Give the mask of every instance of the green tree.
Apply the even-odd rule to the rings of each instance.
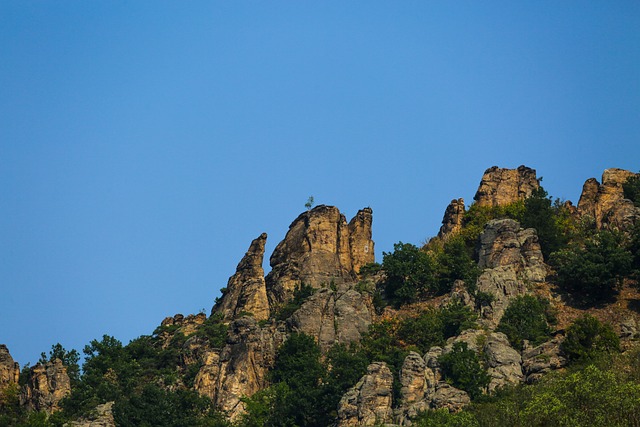
[[[512,346],[522,350],[524,340],[528,340],[534,345],[538,345],[545,341],[550,337],[551,331],[549,324],[555,322],[555,318],[552,313],[550,305],[548,300],[528,295],[518,297],[511,301],[504,314],[496,331],[502,332],[506,334]]]
[[[41,355],[39,362],[43,364],[48,362],[52,362],[56,359],[61,360],[63,364],[67,369],[67,374],[69,375],[72,387],[77,384],[80,378],[80,370],[79,366],[80,354],[74,349],[68,351],[59,343],[52,345],[48,359],[44,351]]]
[[[568,291],[580,296],[586,302],[593,303],[611,296],[622,282],[623,278],[631,273],[633,257],[629,251],[625,250],[622,234],[605,230],[601,230],[586,241],[583,247],[574,244],[567,248],[553,254],[551,258],[556,268],[557,278],[559,285]]]
[[[429,292],[433,292],[438,289],[434,274],[434,266],[429,254],[421,250],[414,245],[400,242],[394,245],[394,252],[390,253],[383,253],[383,259],[382,268],[386,274],[386,278],[384,286],[386,296],[399,305],[415,301]]]
[[[474,415],[468,412],[464,412],[451,413],[446,407],[441,409],[424,411],[417,415],[412,421],[412,426],[421,427],[479,427],[480,425]]]
[[[620,342],[618,337],[611,325],[602,323],[596,318],[590,315],[586,315],[575,320],[567,329],[566,335],[565,339],[561,345],[561,349],[568,359],[572,362],[586,362],[591,361],[603,354],[620,351]]]
[[[436,271],[438,287],[437,288],[437,293],[450,292],[453,283],[457,280],[461,280],[465,282],[470,291],[474,291],[476,281],[480,272],[476,262],[473,260],[473,252],[466,246],[462,236],[453,236],[443,244],[442,252],[438,253]]]
[[[456,387],[461,389],[467,391],[472,399],[476,399],[482,395],[482,390],[487,387],[490,381],[490,377],[482,366],[475,352],[469,349],[466,342],[456,342],[450,352],[442,355],[438,359],[444,374],[446,380]]]
[[[552,202],[546,191],[541,186],[532,192],[531,196],[524,200],[524,212],[522,218],[521,225],[526,228],[532,228],[536,229],[543,254],[546,260],[551,253],[557,251],[565,244],[564,237],[558,223],[556,216],[556,209],[552,206]]]
[[[640,172],[628,178],[624,184],[623,182],[623,187],[624,197],[632,201],[636,207],[640,207]]]

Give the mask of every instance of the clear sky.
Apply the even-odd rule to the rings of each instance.
[[[195,1],[49,1],[1,0],[0,6],[0,339],[19,363],[33,362],[55,342],[80,350],[91,340],[109,333],[124,342],[152,331],[167,315],[208,312],[252,239],[267,231],[269,255],[312,194],[318,204],[337,205],[349,219],[362,207],[372,206],[377,259],[398,240],[418,244],[437,233],[445,207],[452,198],[464,197],[470,203],[484,170],[490,166],[515,167],[523,163],[536,169],[550,195],[577,201],[584,181],[610,167],[640,170],[640,1],[323,1],[319,2]]]

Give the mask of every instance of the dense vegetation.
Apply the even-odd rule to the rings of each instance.
[[[506,333],[511,345],[517,349],[522,349],[525,340],[529,341],[533,346],[538,345],[548,340],[551,333],[550,325],[555,323],[555,317],[551,308],[549,301],[541,298],[529,295],[525,295],[516,298],[509,304],[496,331]]]

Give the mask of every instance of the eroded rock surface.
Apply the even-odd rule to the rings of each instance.
[[[321,205],[303,213],[290,225],[289,230],[283,241],[278,244],[270,258],[271,271],[266,278],[267,294],[271,308],[278,306],[291,297],[295,288],[303,283],[318,289],[331,283],[340,284],[354,281],[361,266],[374,261],[373,241],[371,239],[371,230],[372,212],[370,208],[362,209],[348,224],[345,217],[336,207]]]
[[[580,215],[592,217],[595,222],[597,228],[616,228],[622,230],[629,230],[640,216],[640,209],[634,206],[630,200],[624,199],[623,185],[634,173],[626,170],[614,168],[612,169],[607,169],[603,172],[601,185],[595,178],[588,179],[584,184],[578,205],[578,211]]]
[[[39,363],[31,368],[29,381],[22,390],[21,402],[30,410],[43,411],[51,413],[60,409],[60,401],[71,392],[70,381],[66,368],[58,358],[53,361],[44,364]]]
[[[114,427],[116,426],[112,411],[114,402],[108,402],[104,404],[98,405],[90,417],[83,418],[77,421],[68,422],[68,427]]]
[[[243,312],[250,313],[258,320],[265,320],[270,316],[270,310],[267,295],[264,275],[263,262],[267,233],[262,233],[259,237],[253,240],[248,250],[236,268],[236,273],[229,278],[224,295],[212,309],[212,313],[222,313],[224,321],[230,321],[236,318]]]
[[[561,336],[558,336],[536,347],[531,347],[525,346],[522,355],[523,362],[522,365],[526,383],[533,383],[550,371],[558,369],[566,365],[567,362],[560,349],[560,345],[562,341]]]
[[[482,315],[490,327],[497,326],[508,304],[513,298],[526,294],[528,285],[546,281],[547,272],[535,229],[521,229],[517,221],[511,219],[491,220],[486,226],[480,237],[479,266],[485,269],[478,279],[477,284],[478,290],[492,294],[494,299],[490,306],[483,308]]]
[[[16,362],[14,360],[10,354],[8,349],[5,344],[0,344],[0,390],[11,384],[17,384],[18,382],[20,371],[19,364]]]
[[[489,334],[483,349],[484,356],[487,366],[487,371],[491,378],[488,388],[489,392],[504,386],[517,384],[523,381],[524,377],[522,369],[522,359],[519,352],[510,346],[509,342],[505,334],[498,332],[494,332]]]
[[[482,179],[474,198],[476,206],[498,206],[507,205],[520,200],[523,200],[531,195],[539,186],[535,170],[522,165],[515,169],[499,168],[496,166],[490,168],[485,171]]]
[[[226,412],[231,419],[236,419],[244,410],[244,403],[240,401],[243,396],[251,396],[256,392],[268,386],[267,375],[269,369],[274,365],[277,348],[286,340],[286,332],[283,326],[272,323],[261,327],[254,317],[244,316],[230,323],[227,344],[221,351],[213,350],[205,354],[204,363],[196,377],[194,386],[200,393],[209,397],[213,400],[218,408]]]
[[[372,426],[392,421],[393,414],[392,410],[393,378],[392,373],[385,363],[375,362],[368,366],[366,375],[352,388],[343,396],[339,404],[338,413],[338,427],[357,426]]]
[[[453,199],[447,207],[442,221],[442,225],[437,236],[443,240],[447,240],[449,237],[458,233],[462,228],[465,211],[465,206],[464,199],[460,198],[458,199]]]
[[[292,331],[301,332],[316,338],[322,350],[326,352],[334,343],[348,343],[360,340],[362,335],[367,332],[369,326],[372,322],[372,309],[368,300],[362,295],[347,285],[340,285],[334,290],[330,288],[324,288],[319,290],[313,295],[293,314],[288,323]]]

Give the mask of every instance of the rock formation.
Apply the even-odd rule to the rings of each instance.
[[[291,224],[283,241],[278,244],[270,258],[271,271],[266,278],[267,294],[271,308],[280,305],[292,295],[294,289],[302,283],[318,288],[331,283],[340,284],[354,281],[361,266],[374,261],[374,244],[371,238],[372,211],[369,207],[359,211],[349,224],[336,207],[321,205],[303,213]]]
[[[20,371],[18,363],[14,361],[9,352],[8,348],[4,344],[0,344],[0,390],[11,384],[17,384],[18,382]]]
[[[606,169],[602,176],[602,185],[595,178],[591,178],[586,181],[583,188],[578,205],[578,211],[581,216],[587,216],[593,218],[597,228],[615,228],[623,230],[629,229],[640,216],[640,209],[634,206],[630,200],[624,199],[623,184],[635,173],[621,169]]]
[[[522,364],[525,377],[525,382],[529,384],[534,382],[550,371],[562,368],[567,362],[560,349],[562,338],[559,336],[536,347],[530,347],[526,345],[522,352]]]
[[[259,237],[252,241],[249,249],[236,268],[236,273],[230,277],[227,284],[226,291],[220,301],[216,303],[212,310],[212,314],[221,313],[225,321],[230,321],[236,318],[243,312],[250,313],[258,320],[269,319],[270,311],[267,297],[264,271],[262,266],[267,236],[266,233],[262,233]]]
[[[480,237],[479,267],[485,269],[478,279],[477,284],[478,290],[492,294],[495,298],[490,307],[484,307],[482,314],[489,326],[496,327],[510,301],[514,298],[527,293],[527,285],[545,281],[546,277],[546,269],[535,229],[521,229],[517,221],[511,219],[491,220],[486,226]]]
[[[338,427],[357,426],[373,426],[392,421],[393,414],[392,410],[393,376],[386,364],[381,362],[375,362],[368,366],[366,375],[341,398],[338,409]]]
[[[446,240],[451,236],[457,234],[462,228],[465,211],[465,206],[464,199],[461,198],[457,199],[453,199],[447,207],[442,221],[442,225],[437,236],[442,240]]]
[[[523,381],[524,377],[522,369],[522,359],[519,353],[511,347],[505,334],[498,332],[493,332],[488,335],[483,350],[484,356],[487,366],[487,371],[491,378],[488,388],[489,392],[493,392],[495,389],[509,385],[517,384]]]
[[[90,415],[77,421],[72,421],[67,424],[70,427],[116,427],[114,417],[112,411],[114,402],[108,402],[104,404],[98,405]]]
[[[539,186],[535,170],[522,165],[515,169],[498,168],[497,166],[493,166],[485,171],[478,189],[474,197],[476,206],[500,206],[509,204],[529,197]]]
[[[43,364],[39,363],[30,369],[30,374],[29,379],[26,385],[22,390],[21,402],[30,410],[43,411],[50,413],[60,409],[59,404],[61,400],[71,392],[70,381],[66,368],[60,359],[55,359],[54,361]]]
[[[229,334],[226,346],[221,350],[211,350],[205,355],[202,366],[195,379],[194,387],[202,394],[211,398],[218,408],[226,412],[231,419],[236,419],[244,410],[244,405],[240,398],[250,396],[268,385],[267,373],[274,363],[277,348],[284,342],[286,335],[284,328],[273,323],[260,327],[254,317],[245,316],[235,320],[229,325]]]
[[[326,288],[320,289],[305,302],[291,317],[288,321],[291,330],[304,333],[315,337],[323,352],[327,350],[335,343],[348,343],[360,340],[361,336],[365,333],[372,322],[372,315],[373,309],[365,297],[348,285],[336,285],[336,289]]]

